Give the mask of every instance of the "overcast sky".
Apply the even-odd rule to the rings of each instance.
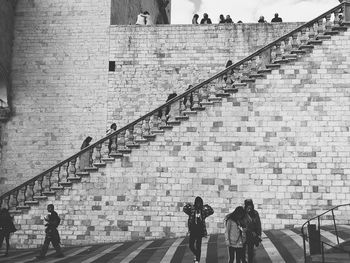
[[[191,23],[192,17],[196,12],[199,16],[199,22],[205,12],[206,14],[207,12],[213,23],[218,23],[220,14],[230,15],[234,22],[241,20],[244,22],[249,23],[257,22],[257,21],[262,14],[269,23],[277,11],[284,22],[306,22],[313,19],[339,4],[339,0],[242,0],[172,0],[171,23],[174,24],[187,24]]]

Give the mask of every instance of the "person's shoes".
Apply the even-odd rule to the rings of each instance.
[[[45,258],[45,256],[38,255],[40,256],[36,256],[36,259],[41,260]]]
[[[64,256],[64,254],[58,254],[54,256],[57,258],[63,258]]]

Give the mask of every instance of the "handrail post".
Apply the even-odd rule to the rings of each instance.
[[[340,3],[344,4],[343,11],[343,22],[350,22],[350,0],[339,0]]]
[[[321,240],[321,248],[322,262],[323,263],[325,262],[324,259],[325,261],[324,256],[324,244]]]
[[[334,213],[334,209],[332,209],[332,216],[335,229],[335,231],[337,239],[337,243],[339,246],[339,238],[336,224],[335,219]]]
[[[303,250],[304,254],[304,262],[307,263],[307,258],[306,260],[307,255],[306,250],[306,238],[304,232],[304,225],[303,225],[301,230],[303,239],[303,248],[304,252]]]

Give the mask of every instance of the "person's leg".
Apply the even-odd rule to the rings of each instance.
[[[38,258],[44,258],[47,252],[49,245],[51,241],[51,239],[47,237],[45,237],[44,243],[42,247],[39,255]]]
[[[8,255],[8,253],[10,245],[9,241],[10,237],[10,233],[6,233],[5,237],[6,241],[6,251],[5,255]]]
[[[244,253],[244,249],[242,248],[236,248],[236,259],[237,257],[236,262],[239,263],[243,263],[244,261],[244,255],[243,257]]]
[[[58,240],[52,240],[53,247],[55,248],[56,252],[56,256],[61,257],[63,257],[64,256],[61,250],[61,248]]]
[[[233,263],[234,261],[234,252],[235,254],[234,248],[229,246],[228,249],[229,258],[229,262],[227,263]]]
[[[201,251],[202,237],[197,237],[196,242],[196,259],[199,263],[201,256]]]
[[[248,251],[248,263],[253,263],[254,255],[254,244],[251,242],[250,241],[247,245]]]
[[[0,230],[0,249],[1,249],[5,235],[3,230]]]
[[[242,257],[242,263],[247,263],[247,255],[246,257],[247,251],[247,245],[246,242],[243,246]]]
[[[191,235],[190,234],[189,241],[189,247],[192,252],[194,255],[195,257],[196,255],[196,250],[194,245],[195,243],[195,238]]]

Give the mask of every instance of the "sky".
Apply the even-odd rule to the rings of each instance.
[[[229,14],[235,23],[240,19],[245,23],[253,23],[257,22],[260,16],[264,16],[266,21],[270,22],[275,13],[279,13],[279,15],[283,20],[283,22],[306,22],[311,20],[339,4],[339,0],[172,0],[171,13],[171,24],[190,24],[193,16],[196,12],[199,16],[198,22],[203,17],[203,13],[208,13],[213,23],[218,23],[220,14],[226,15]]]

